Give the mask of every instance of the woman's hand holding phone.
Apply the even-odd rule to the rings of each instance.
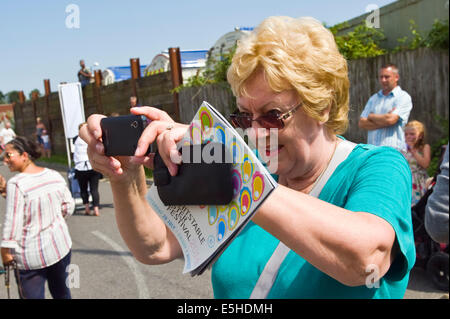
[[[88,155],[93,169],[109,177],[111,181],[117,181],[128,178],[135,178],[141,169],[141,164],[152,169],[154,153],[147,154],[150,145],[156,140],[161,157],[169,169],[170,174],[173,176],[177,174],[177,164],[179,164],[181,157],[177,150],[176,144],[184,135],[188,127],[187,125],[179,124],[174,122],[167,113],[159,109],[151,107],[137,107],[131,109],[131,113],[135,115],[143,115],[148,118],[151,122],[144,130],[137,143],[134,156],[106,156],[102,133],[101,121],[105,116],[97,114],[91,115],[87,121],[87,125],[83,125],[80,129],[79,135],[88,145]],[[124,143],[133,143],[133,141],[120,141]]]

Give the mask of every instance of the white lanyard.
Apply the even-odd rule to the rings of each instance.
[[[280,241],[272,255],[266,264],[250,296],[250,299],[265,299],[269,293],[275,281],[280,267],[290,250],[285,244]],[[309,194],[310,196],[318,197],[323,188],[339,164],[344,161],[357,144],[344,140],[338,144],[331,160],[323,174],[313,188]]]

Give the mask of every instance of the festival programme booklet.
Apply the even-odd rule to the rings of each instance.
[[[268,171],[244,140],[225,118],[207,102],[203,102],[192,121],[186,134],[178,144],[178,148],[184,145],[200,144],[210,142],[219,142],[225,144],[229,151],[232,163],[233,199],[228,205],[220,206],[185,206],[164,206],[158,194],[157,187],[153,184],[147,193],[147,199],[150,205],[175,235],[183,251],[185,262],[183,273],[189,272],[192,276],[199,275],[216,260],[227,246],[249,221],[258,208],[275,188],[277,184]]]

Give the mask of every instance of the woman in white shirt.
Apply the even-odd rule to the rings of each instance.
[[[16,137],[16,135],[14,131],[11,127],[11,125],[8,121],[7,123],[6,121],[5,126],[1,131],[0,129],[0,143],[2,146],[2,147],[7,143]]]
[[[88,158],[87,151],[87,143],[80,138],[76,138],[74,145],[74,153],[73,158],[75,165],[75,176],[79,183],[80,189],[80,194],[82,198],[83,202],[85,206],[85,214],[90,216],[89,195],[90,191],[92,198],[92,202],[95,216],[99,216],[99,194],[98,189],[99,181],[103,175],[93,170]],[[89,184],[89,191],[88,193],[88,186]]]
[[[33,142],[23,137],[17,137],[5,145],[5,152],[4,163],[9,167],[10,171],[19,173],[9,180],[6,187],[6,210],[1,247],[2,259],[5,265],[15,262],[19,270],[16,276],[20,297],[27,299],[45,299],[45,283],[47,280],[50,293],[54,299],[71,299],[70,291],[66,284],[67,275],[66,268],[70,263],[72,243],[65,218],[73,213],[75,206],[74,201],[63,177],[56,171],[46,168],[37,166],[34,162],[40,155],[40,148]]]

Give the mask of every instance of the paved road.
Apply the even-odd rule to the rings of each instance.
[[[73,298],[84,298],[89,299],[104,298],[108,299],[165,298],[174,298],[187,299],[192,298],[207,299],[213,297],[209,271],[205,272],[202,276],[193,278],[189,275],[182,275],[184,260],[177,260],[166,265],[150,266],[141,264],[133,258],[120,236],[115,221],[112,197],[108,181],[102,180],[99,187],[101,198],[101,217],[85,216],[82,205],[77,205],[77,210],[68,220],[69,227],[73,242],[72,253],[72,267],[70,271]],[[414,269],[411,276],[409,287],[405,295],[405,299],[429,299],[440,298],[444,293],[435,289],[422,269]],[[4,277],[0,275],[0,299],[6,299],[6,290],[3,284]],[[4,222],[5,200],[0,198],[0,223]],[[14,280],[11,280],[11,298],[18,298],[17,289]],[[13,176],[3,164],[0,168],[0,173],[8,179]],[[50,298],[48,290],[46,296]],[[65,172],[60,172],[65,176]]]

